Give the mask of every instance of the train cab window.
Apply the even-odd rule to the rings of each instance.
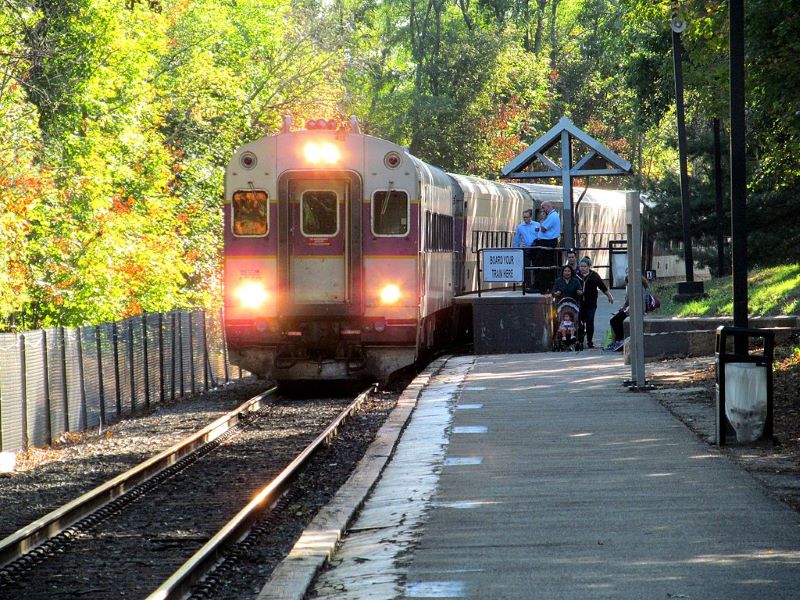
[[[339,227],[338,197],[335,191],[329,190],[306,190],[301,197],[301,229],[304,236],[333,236],[337,234]]]
[[[243,190],[234,192],[231,204],[233,233],[238,236],[266,236],[268,232],[268,224],[269,206],[267,192],[259,190]]]
[[[393,236],[403,236],[408,234],[409,228],[409,204],[407,192],[392,190],[381,190],[374,193],[372,203],[372,226],[374,235]]]

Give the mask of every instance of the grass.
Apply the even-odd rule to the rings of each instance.
[[[754,269],[748,273],[748,312],[750,317],[761,316],[795,315],[800,314],[800,264]],[[676,303],[673,298],[677,291],[677,282],[653,282],[650,289],[661,300],[661,306],[655,314],[662,316],[688,317],[693,316],[733,316],[733,304],[732,277],[713,278],[704,282],[707,298],[697,300],[686,303]]]
[[[800,315],[800,264],[754,269],[748,273],[748,312],[750,317],[763,316]],[[800,443],[800,397],[797,392],[800,381],[800,349],[796,335],[789,338],[787,343],[776,347],[773,366],[775,382],[774,395],[776,404],[779,408],[776,419],[778,429],[785,434],[786,438]],[[654,315],[667,317],[672,316],[680,317],[701,316],[715,317],[733,315],[732,277],[728,276],[704,281],[707,298],[683,304],[675,302],[673,298],[677,291],[677,283],[654,281],[649,289],[660,298],[661,306]]]

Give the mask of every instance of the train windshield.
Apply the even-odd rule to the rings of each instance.
[[[339,224],[338,198],[336,192],[331,190],[306,190],[301,197],[301,225],[302,233],[307,236],[334,236],[338,232]]]
[[[258,190],[234,191],[231,204],[233,233],[238,236],[266,236],[268,232],[268,194],[264,191]]]
[[[393,190],[387,191],[375,191],[372,204],[373,232],[377,235],[407,235],[409,228],[409,207],[408,196],[406,192]]]

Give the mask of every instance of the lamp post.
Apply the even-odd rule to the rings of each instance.
[[[717,248],[717,276],[721,277],[725,275],[726,270],[725,266],[724,243],[724,219],[723,202],[722,179],[721,151],[720,134],[720,118],[713,118],[714,159],[715,205],[717,220],[716,228]]]
[[[729,4],[730,102],[731,125],[730,130],[730,157],[731,213],[733,307],[733,324],[738,327],[747,327],[748,320],[747,267],[746,190],[745,120],[744,12],[743,0],[731,0]],[[743,352],[746,348],[746,341],[739,337],[735,337],[736,352]]]
[[[703,282],[694,282],[693,263],[693,257],[690,224],[690,203],[688,181],[687,152],[687,146],[685,124],[685,113],[683,93],[682,62],[682,55],[680,35],[686,28],[687,22],[680,18],[675,7],[671,19],[676,105],[680,175],[681,204],[682,208],[682,223],[684,247],[684,257],[686,281],[678,283],[677,293],[675,299],[679,301],[687,301],[704,293]]]

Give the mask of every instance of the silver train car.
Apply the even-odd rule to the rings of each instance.
[[[239,147],[226,168],[224,211],[224,303],[226,340],[230,362],[248,371],[277,381],[379,379],[415,362],[424,352],[452,338],[457,321],[453,297],[477,290],[476,248],[510,246],[514,230],[524,209],[536,207],[539,193],[531,186],[500,183],[467,176],[449,174],[414,157],[394,143],[361,133],[354,119],[348,127],[322,120],[309,122],[304,129],[293,130],[287,120],[281,132]]]
[[[627,236],[625,219],[626,203],[626,191],[578,187],[573,189],[573,204],[575,227],[575,246],[580,249],[578,258],[587,255],[591,258],[593,265],[610,265],[611,261],[609,254],[610,242],[625,240]],[[514,184],[523,189],[533,197],[538,206],[545,201],[550,201],[560,214],[563,209],[562,186],[542,184]],[[599,269],[600,275],[611,281],[610,273],[603,269]]]

